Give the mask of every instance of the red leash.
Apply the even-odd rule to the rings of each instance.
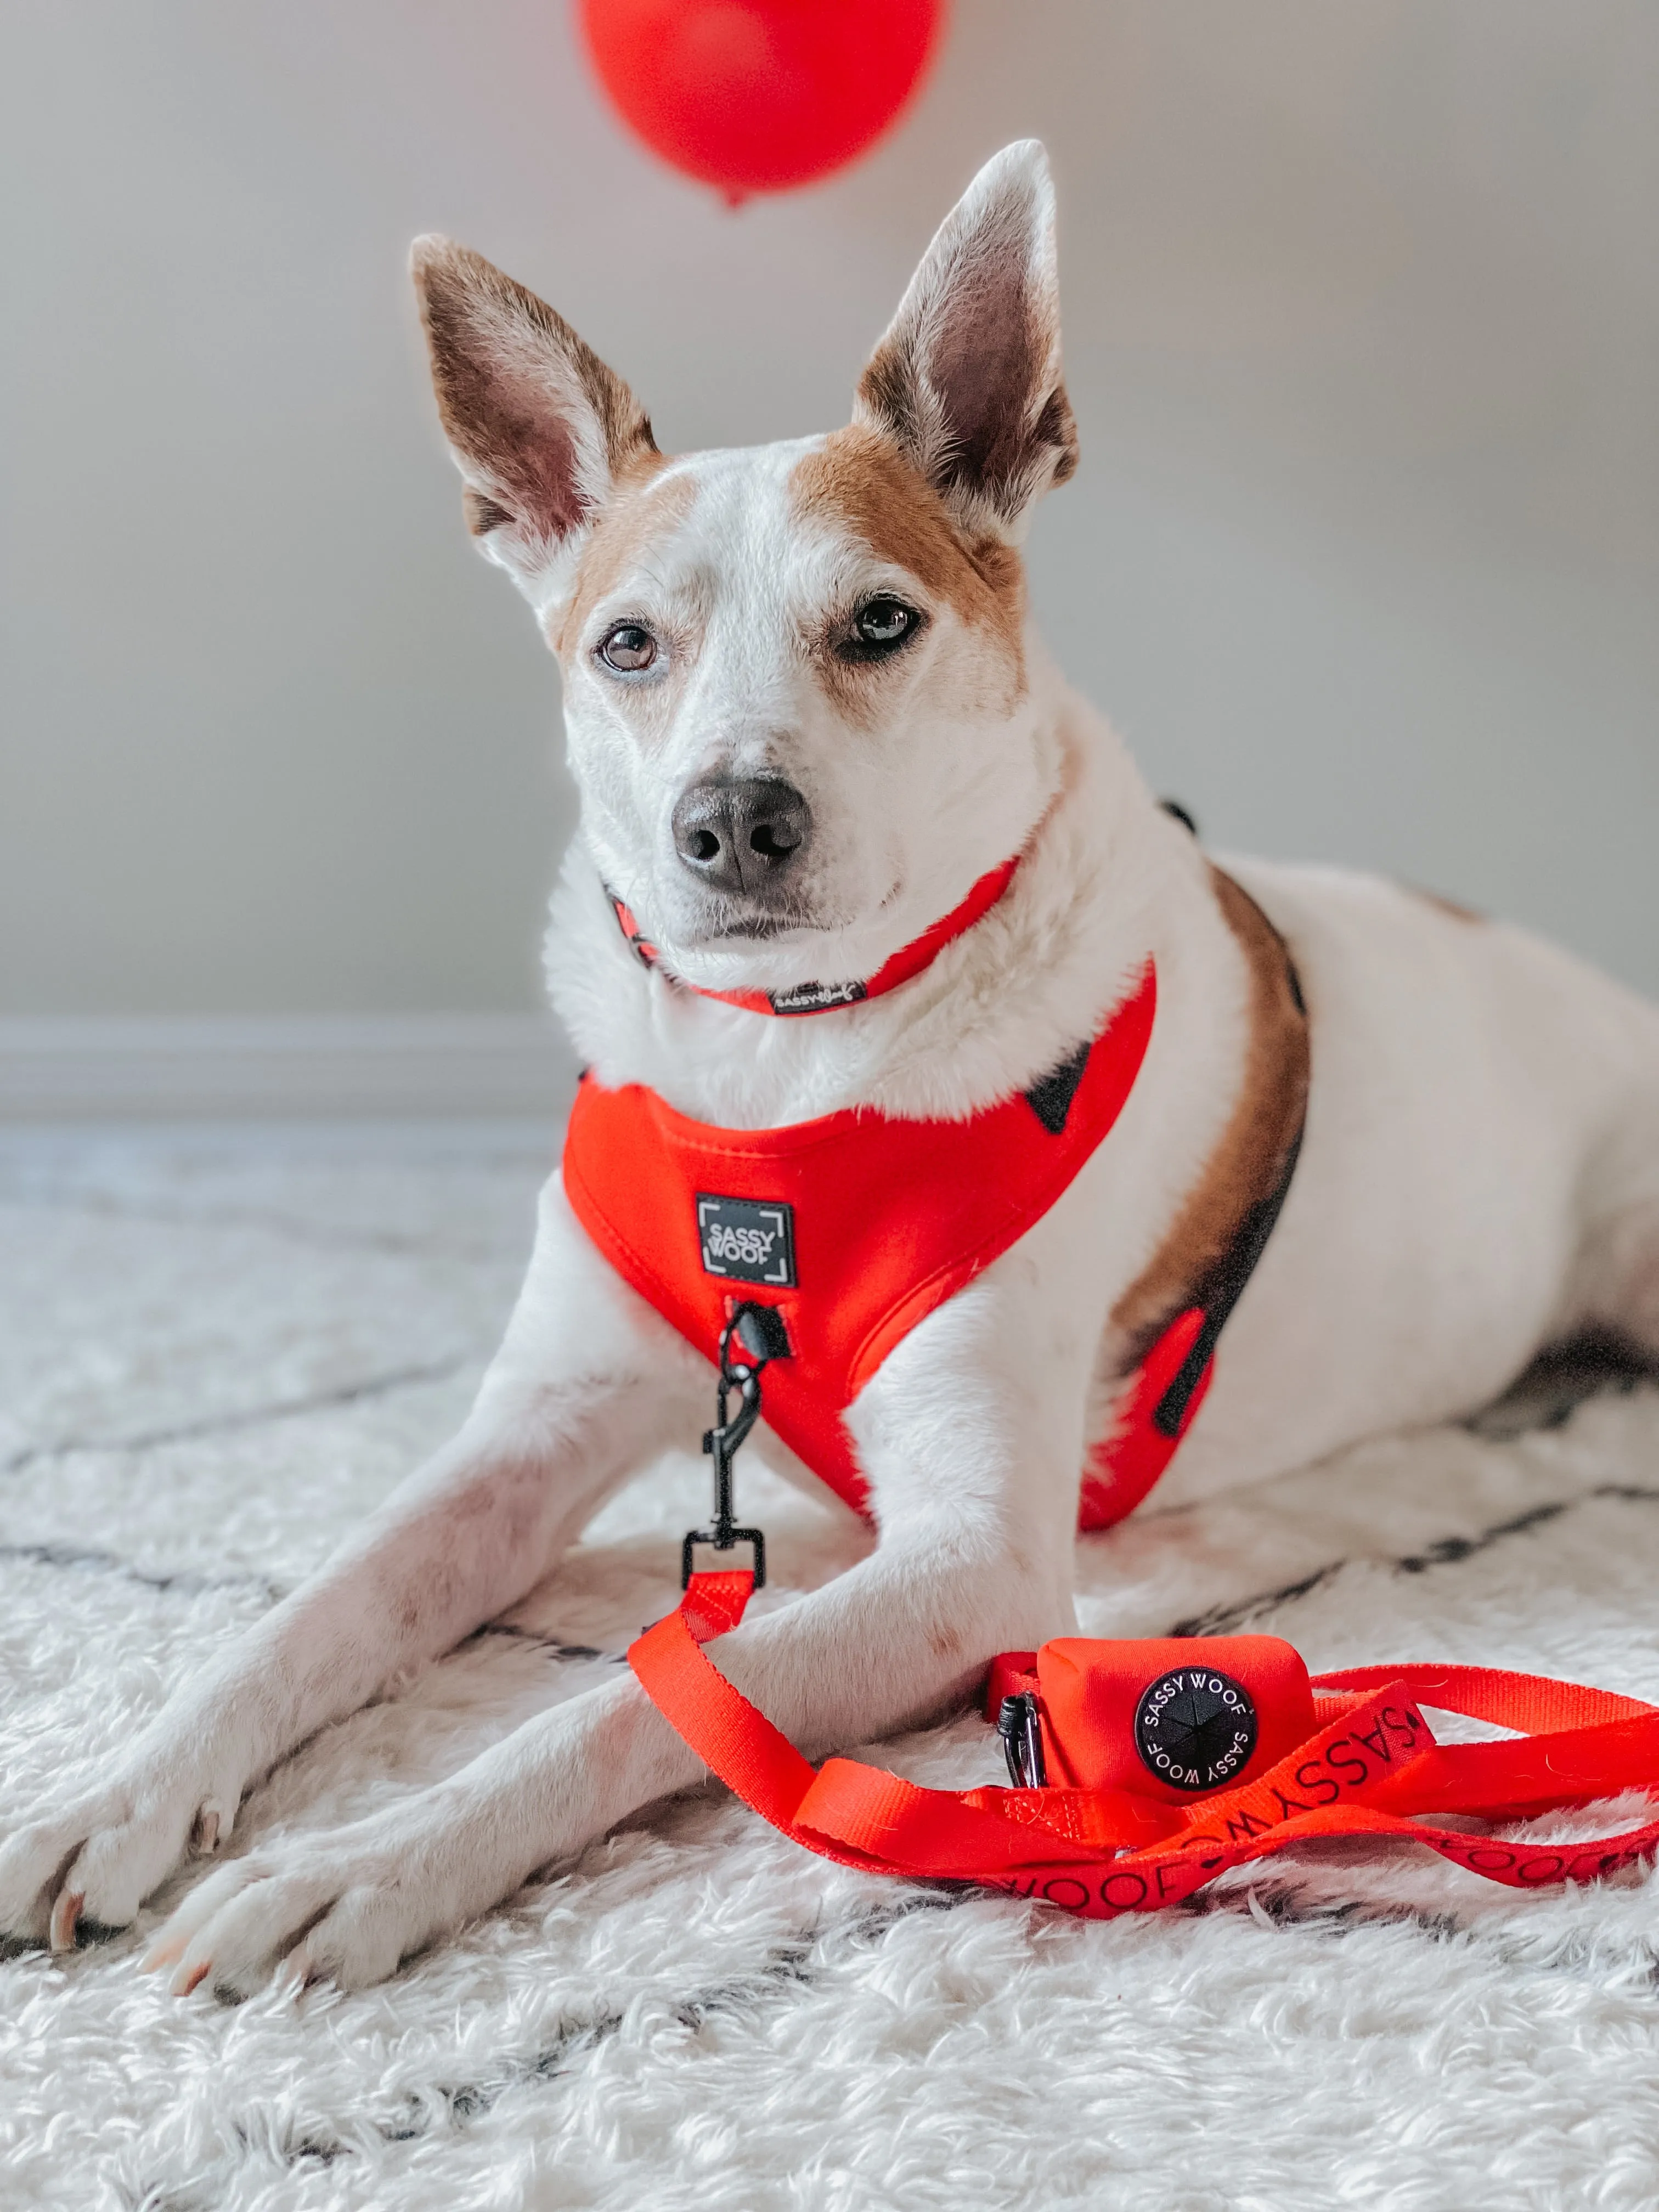
[[[1059,1766],[1093,1765],[1094,1785],[935,1791],[853,1760],[833,1757],[817,1770],[716,1669],[702,1646],[738,1625],[756,1581],[745,1570],[693,1575],[680,1607],[646,1632],[629,1650],[629,1662],[649,1698],[707,1765],[751,1808],[808,1849],[842,1863],[893,1875],[962,1881],[1042,1899],[1090,1918],[1176,1904],[1231,1868],[1321,1836],[1384,1836],[1421,1844],[1490,1879],[1517,1887],[1595,1880],[1659,1849],[1659,1819],[1598,1840],[1558,1845],[1516,1844],[1431,1825],[1415,1815],[1455,1813],[1514,1820],[1637,1787],[1659,1794],[1659,1709],[1637,1699],[1540,1677],[1468,1667],[1382,1666],[1307,1678],[1291,1648],[1272,1638],[1060,1643],[996,1662],[993,1693],[1012,1682],[1041,1685],[1012,1695],[1041,1701],[1042,1744]],[[1237,1764],[1243,1780],[1212,1790],[1160,1781],[1146,1743],[1188,1679],[1219,1716],[1198,1728],[1226,1736],[1243,1694],[1254,1747]],[[1522,1732],[1509,1740],[1439,1745],[1422,1712],[1425,1704]],[[1130,1715],[1134,1740],[1111,1741],[1115,1716]],[[1066,1707],[1067,1669],[1083,1689]]]
[[[651,1700],[706,1765],[750,1807],[807,1849],[842,1863],[896,1876],[960,1881],[1041,1899],[1088,1917],[1106,1917],[1178,1903],[1224,1872],[1315,1837],[1377,1835],[1425,1844],[1449,1861],[1513,1887],[1595,1880],[1659,1850],[1659,1818],[1604,1838],[1555,1846],[1515,1843],[1433,1825],[1421,1815],[1453,1814],[1492,1822],[1515,1821],[1634,1788],[1659,1797],[1659,1708],[1629,1697],[1534,1676],[1469,1667],[1382,1665],[1310,1677],[1294,1647],[1273,1636],[1119,1640],[1065,1638],[993,1662],[987,1692],[1017,1786],[939,1792],[846,1758],[812,1765],[716,1668],[702,1646],[736,1628],[765,1574],[763,1534],[735,1523],[732,1462],[762,1413],[762,1372],[789,1355],[786,1332],[773,1309],[750,1303],[735,1309],[719,1336],[716,1422],[702,1440],[716,1478],[714,1523],[684,1537],[682,1604],[631,1646],[629,1663]],[[1425,1717],[1425,1705],[1514,1730],[1503,1740],[1443,1746]],[[697,1545],[752,1548],[752,1569],[694,1573]]]

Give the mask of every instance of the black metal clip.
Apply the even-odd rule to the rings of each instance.
[[[781,1315],[771,1306],[747,1301],[735,1308],[720,1337],[716,1425],[703,1435],[702,1449],[714,1460],[714,1526],[686,1532],[682,1547],[682,1587],[688,1586],[692,1576],[694,1547],[702,1542],[724,1553],[744,1542],[751,1547],[755,1588],[762,1588],[765,1581],[764,1536],[758,1528],[734,1526],[732,1468],[736,1454],[762,1413],[760,1373],[773,1358],[790,1356],[789,1336]],[[730,1413],[729,1399],[734,1389],[740,1401],[734,1415]],[[744,1358],[733,1362],[732,1350],[734,1340]]]
[[[1002,1739],[1010,1774],[1014,1787],[1020,1789],[1047,1787],[1047,1777],[1041,1729],[1039,1705],[1036,1694],[1029,1692],[1005,1696],[999,1709],[998,1730]]]

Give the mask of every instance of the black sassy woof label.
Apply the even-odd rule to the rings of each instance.
[[[696,1219],[703,1270],[712,1275],[758,1284],[792,1287],[796,1284],[793,1234],[793,1207],[787,1202],[748,1200],[698,1193],[696,1199]]]
[[[1137,1701],[1134,1725],[1136,1748],[1144,1765],[1158,1778],[1180,1790],[1191,1792],[1217,1789],[1235,1780],[1249,1760],[1258,1740],[1258,1714],[1248,1692],[1236,1679],[1213,1668],[1182,1668],[1148,1683]]]
[[[860,1002],[866,997],[866,986],[861,981],[827,985],[809,981],[785,990],[767,994],[775,1015],[805,1014]]]

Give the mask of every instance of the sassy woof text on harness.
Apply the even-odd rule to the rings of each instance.
[[[1659,1709],[1638,1699],[1539,1677],[1460,1666],[1384,1665],[1310,1677],[1292,1645],[1270,1635],[1121,1641],[1068,1638],[994,1661],[987,1681],[987,1714],[1001,1733],[1014,1787],[931,1791],[887,1771],[837,1757],[817,1771],[715,1667],[702,1647],[737,1626],[765,1570],[761,1532],[735,1525],[731,1464],[761,1409],[761,1376],[778,1355],[776,1316],[767,1307],[742,1304],[721,1333],[717,1425],[703,1438],[717,1475],[715,1522],[685,1537],[682,1605],[641,1636],[628,1655],[639,1683],[689,1747],[748,1805],[811,1851],[875,1873],[988,1886],[1097,1918],[1177,1904],[1224,1873],[1309,1839],[1342,1835],[1416,1843],[1495,1881],[1523,1888],[1604,1876],[1659,1849],[1659,1818],[1604,1838],[1559,1844],[1517,1842],[1437,1825],[1433,1814],[1516,1821],[1631,1788],[1659,1792]],[[1461,1714],[1517,1732],[1504,1741],[1439,1744],[1425,1709]],[[750,1541],[754,1569],[694,1573],[693,1551],[701,1541],[725,1549]]]

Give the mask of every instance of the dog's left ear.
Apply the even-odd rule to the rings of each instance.
[[[1027,139],[1004,149],[985,166],[939,230],[860,381],[855,418],[895,439],[970,531],[1018,540],[1033,503],[1049,486],[1071,476],[1079,458],[1074,421],[1061,380],[1054,191],[1045,151],[1039,142]]]

